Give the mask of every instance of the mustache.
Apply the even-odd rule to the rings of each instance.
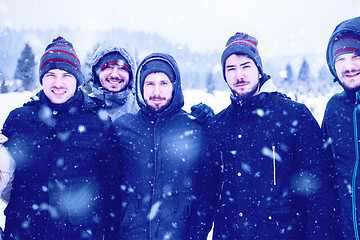
[[[359,73],[360,71],[360,69],[353,69],[349,70],[345,70],[342,74],[343,75],[355,73]]]
[[[120,82],[124,82],[125,80],[123,78],[113,77],[109,77],[105,79],[108,80],[115,80]]]
[[[237,81],[233,84],[234,88],[237,84],[241,84],[248,83],[247,81],[243,80],[239,80]]]
[[[152,96],[148,98],[150,99],[148,100],[157,100],[155,99],[160,100],[166,100],[166,98],[158,96]]]

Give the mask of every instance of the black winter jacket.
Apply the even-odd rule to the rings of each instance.
[[[333,155],[335,162],[336,180],[340,209],[338,220],[340,237],[339,235],[337,239],[355,239],[355,226],[357,229],[357,236],[360,236],[360,213],[358,209],[360,205],[360,180],[358,167],[360,154],[355,150],[360,148],[358,144],[359,138],[357,134],[359,127],[359,105],[360,101],[356,99],[356,93],[347,89],[346,91],[336,94],[330,99],[326,107],[322,125],[324,136]],[[332,48],[335,40],[342,35],[350,32],[360,36],[360,17],[349,19],[337,25],[330,38],[328,44],[326,56],[328,65],[331,72],[337,81],[341,84],[337,76],[333,59],[333,52]],[[360,55],[360,51],[356,54]]]
[[[356,160],[354,134],[354,128],[360,129],[360,124],[358,119],[360,118],[359,110],[356,110],[356,125],[354,125],[354,110],[359,108],[359,104],[355,104],[356,100],[355,93],[343,92],[333,96],[329,101],[326,108],[322,125],[322,129],[327,140],[330,148],[335,160],[336,184],[338,192],[340,208],[338,222],[341,234],[337,239],[355,239],[353,223],[353,213],[352,194],[353,190],[352,187],[356,187],[354,199],[356,202],[357,206],[360,206],[360,178],[358,175],[354,178],[353,174],[356,164],[355,165]],[[356,212],[358,227],[360,229],[359,221],[360,213],[358,208]],[[357,174],[360,174],[358,169]]]
[[[185,238],[185,233],[188,227],[187,221],[190,209],[190,204],[193,199],[193,190],[196,168],[199,158],[202,141],[202,135],[201,126],[189,118],[189,114],[181,109],[184,103],[181,87],[179,71],[176,62],[167,54],[152,54],[140,64],[139,69],[148,61],[159,58],[169,62],[177,75],[173,85],[174,90],[172,104],[161,113],[157,114],[147,108],[141,94],[138,82],[141,76],[137,75],[137,98],[141,109],[137,115],[128,114],[121,117],[114,122],[118,135],[123,154],[122,175],[123,179],[121,190],[123,194],[121,224],[121,233],[119,239],[134,240],[144,240],[169,239],[180,240]]]
[[[110,216],[111,200],[111,186],[115,179],[112,171],[116,171],[118,163],[118,158],[114,149],[116,142],[116,134],[110,120],[106,117],[106,113],[101,109],[79,89],[73,98],[62,104],[52,104],[42,91],[37,95],[38,99],[12,111],[5,122],[2,133],[11,139],[5,145],[16,162],[15,176],[10,201],[5,211],[6,218],[5,239],[102,239],[105,230],[110,229],[111,223],[105,223],[105,219]]]
[[[264,92],[241,103],[233,99],[231,104],[224,110],[211,119],[204,131],[205,136],[208,142],[205,150],[202,154],[201,165],[199,172],[199,182],[196,188],[197,194],[197,200],[191,215],[191,222],[190,239],[205,239],[211,227],[212,220],[214,220],[213,239],[229,239],[233,240],[254,239],[270,240],[279,239],[333,239],[333,220],[332,213],[335,195],[332,183],[332,172],[330,166],[330,158],[326,157],[322,147],[322,141],[320,128],[308,109],[303,105],[273,93]]]

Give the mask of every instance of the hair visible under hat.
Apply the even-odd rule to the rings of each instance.
[[[64,38],[59,36],[59,37],[55,39],[47,46],[43,55],[40,60],[39,71],[39,80],[42,85],[42,79],[45,74],[49,71],[53,69],[60,69],[65,71],[71,74],[76,78],[77,82],[77,86],[81,85],[82,81],[81,65],[78,57],[74,49],[72,44],[64,39]]]

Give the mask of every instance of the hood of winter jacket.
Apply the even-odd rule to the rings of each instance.
[[[126,60],[129,63],[131,70],[130,78],[128,88],[133,89],[134,87],[134,78],[136,71],[136,64],[130,50],[131,48],[126,46],[126,49],[123,47],[118,47],[119,45],[120,44],[113,41],[103,41],[95,51],[90,61],[93,78],[92,77],[93,84],[94,82],[93,87],[99,89],[101,86],[98,76],[95,70],[95,66],[99,63],[100,59],[105,55],[111,52],[117,52],[121,54]],[[120,45],[124,46],[125,44]]]
[[[178,66],[174,58],[168,54],[158,53],[153,53],[146,57],[139,65],[137,70],[135,84],[136,94],[136,98],[139,106],[142,110],[146,110],[147,106],[143,97],[141,90],[142,89],[141,82],[141,69],[149,62],[155,60],[161,60],[167,62],[172,68],[175,74],[175,78],[173,84],[173,98],[171,103],[169,107],[162,112],[161,115],[172,113],[180,110],[184,105],[184,98],[181,86],[181,82],[180,73]]]
[[[356,18],[349,19],[344,21],[338,25],[337,25],[330,38],[328,44],[326,54],[326,58],[329,69],[332,74],[335,78],[334,81],[337,81],[338,79],[336,72],[332,54],[332,48],[334,41],[338,36],[348,32],[351,32],[360,36],[360,17],[356,17]]]

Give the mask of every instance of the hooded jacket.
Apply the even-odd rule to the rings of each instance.
[[[120,116],[126,113],[136,113],[139,109],[135,99],[134,90],[134,78],[136,71],[136,64],[133,58],[129,52],[124,48],[120,47],[116,47],[116,44],[110,41],[105,41],[99,46],[92,56],[91,64],[93,79],[92,92],[91,97],[96,98],[95,101],[100,101],[104,107],[107,113],[110,117],[113,122]],[[102,87],[95,69],[95,66],[100,62],[101,58],[111,52],[117,52],[121,54],[126,60],[130,66],[131,70],[129,83],[127,87],[123,90],[119,92],[112,92]]]
[[[110,209],[114,206],[114,202],[110,199],[113,193],[110,189],[115,182],[115,174],[118,170],[118,160],[115,149],[116,139],[116,134],[111,122],[100,106],[97,105],[85,94],[80,89],[73,97],[63,104],[53,104],[41,90],[32,101],[12,111],[4,123],[3,134],[9,137],[9,141],[4,144],[16,162],[15,176],[12,188],[10,201],[5,210],[6,219],[5,232],[5,239],[59,239],[80,239],[88,237],[92,239],[101,239],[105,229],[109,232],[112,227],[110,223],[106,223],[105,219],[110,215]]]
[[[119,239],[138,240],[174,239],[179,240],[184,239],[188,226],[187,220],[190,210],[190,205],[193,199],[193,189],[197,164],[199,158],[202,141],[201,126],[189,117],[189,114],[182,110],[184,103],[179,70],[175,60],[168,54],[150,54],[143,60],[138,69],[136,79],[136,97],[141,110],[136,115],[126,114],[114,122],[118,134],[123,155],[122,174],[123,179],[121,189],[123,194],[121,222],[121,231]],[[141,68],[150,60],[158,59],[168,62],[174,70],[175,78],[173,85],[173,97],[170,105],[162,113],[156,113],[147,107],[141,92],[140,75]]]
[[[332,74],[335,78],[335,81],[339,81],[338,80],[334,64],[334,62],[332,54],[332,47],[335,40],[339,35],[349,32],[351,32],[360,36],[360,17],[356,17],[348,20],[346,20],[341,23],[337,25],[330,38],[328,44],[326,54],[326,58],[329,69]],[[358,52],[358,55],[360,55],[360,52]]]
[[[335,161],[336,183],[338,194],[340,209],[338,220],[340,236],[337,239],[356,239],[355,236],[354,221],[358,223],[355,226],[358,230],[356,235],[359,236],[360,220],[360,214],[359,210],[360,202],[360,180],[359,171],[357,167],[359,160],[358,142],[359,138],[357,134],[359,127],[359,92],[345,90],[341,93],[335,94],[328,102],[326,107],[322,124],[322,128],[324,136],[328,143],[328,149],[331,151]],[[338,80],[331,54],[331,47],[334,40],[340,34],[351,31],[356,34],[360,35],[360,16],[343,22],[336,27],[330,38],[327,50],[327,62],[330,70],[337,82]]]
[[[214,221],[213,240],[228,239],[236,240],[257,239],[267,240],[282,239],[333,239],[333,229],[332,204],[334,204],[335,192],[332,184],[330,162],[322,148],[321,132],[318,124],[305,105],[293,101],[273,91],[265,92],[270,79],[262,85],[260,94],[240,102],[232,96],[230,105],[225,109],[210,119],[204,131],[204,135],[207,142],[201,159],[196,190],[196,199],[191,213],[189,239],[205,239]]]

